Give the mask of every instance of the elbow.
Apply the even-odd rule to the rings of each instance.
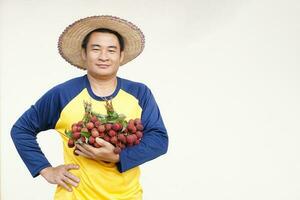
[[[168,150],[169,143],[169,139],[167,133],[163,138],[162,142],[163,140],[161,151],[161,155],[166,154]]]
[[[10,134],[11,137],[13,141],[15,140],[16,136],[16,129],[14,125],[11,129]]]

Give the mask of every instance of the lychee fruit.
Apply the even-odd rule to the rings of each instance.
[[[136,128],[138,131],[143,131],[144,128],[142,124],[138,124],[137,123]]]
[[[94,128],[94,123],[92,122],[88,122],[86,125],[86,127],[90,130]]]
[[[112,126],[112,124],[105,124],[105,128],[107,131],[111,130]]]
[[[115,123],[112,125],[112,129],[117,132],[121,130],[122,129],[122,125],[119,123]]]
[[[110,138],[110,142],[113,144],[117,144],[118,140],[116,136],[114,136]]]
[[[98,119],[97,117],[93,115],[90,120],[90,121],[94,123],[99,120]]]
[[[81,136],[81,141],[84,143],[86,143],[86,137],[85,136]]]
[[[99,133],[97,129],[95,128],[93,128],[91,132],[92,136],[96,138],[97,137],[99,136]]]
[[[98,128],[99,133],[100,132],[104,132],[105,130],[105,126],[104,125],[100,125]]]
[[[79,132],[73,132],[73,137],[72,135],[73,139],[75,139],[76,140],[80,138],[81,137],[81,133]]]
[[[68,142],[68,146],[69,148],[73,148],[75,145],[75,144],[73,139],[69,139]]]
[[[126,143],[126,139],[125,135],[121,133],[122,134],[118,134],[117,139],[118,137],[118,140],[124,143]]]
[[[109,130],[108,135],[112,137],[115,136],[116,136],[116,132],[113,130]]]
[[[138,131],[135,133],[138,139],[141,138],[142,138],[143,134],[143,133],[144,132]]]
[[[95,138],[92,136],[89,137],[89,142],[88,140],[89,144],[93,145],[95,142]]]

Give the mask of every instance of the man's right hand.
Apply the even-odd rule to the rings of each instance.
[[[68,171],[74,169],[79,169],[78,165],[70,164],[66,165],[60,165],[56,167],[47,167],[40,171],[40,175],[41,175],[50,183],[59,185],[64,188],[70,192],[72,191],[72,188],[68,186],[68,184],[73,185],[71,186],[77,187],[79,182],[80,182],[80,179]]]

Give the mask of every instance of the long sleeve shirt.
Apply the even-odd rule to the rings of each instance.
[[[124,114],[127,120],[137,118],[141,118],[144,127],[142,140],[140,144],[123,149],[120,154],[120,161],[115,164],[96,161],[79,156],[75,156],[72,149],[68,148],[68,139],[65,134],[65,130],[69,130],[72,124],[81,120],[85,112],[83,102],[87,101],[92,103],[92,109],[102,114],[106,114],[104,98],[96,95],[92,90],[87,75],[85,75],[65,82],[54,87],[47,92],[18,119],[11,129],[11,136],[18,152],[33,177],[37,176],[41,170],[51,165],[41,150],[36,140],[38,133],[45,130],[54,129],[60,134],[63,142],[64,158],[65,164],[73,163],[80,165],[80,170],[74,171],[74,174],[81,178],[80,186],[74,189],[72,193],[66,191],[58,186],[54,199],[114,199],[138,199],[142,192],[142,189],[139,182],[140,171],[138,166],[159,156],[167,152],[168,144],[168,136],[157,104],[150,90],[146,85],[117,77],[117,86],[113,94],[105,98],[106,99],[111,99],[116,112]]]

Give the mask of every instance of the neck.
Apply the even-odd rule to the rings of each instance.
[[[107,77],[101,78],[92,76],[91,74],[87,73],[87,77],[90,83],[92,91],[98,96],[108,96],[112,95],[115,90],[117,86],[117,77],[115,76],[107,78],[109,77]]]

